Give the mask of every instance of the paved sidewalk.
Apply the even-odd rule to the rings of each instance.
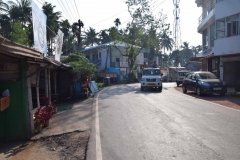
[[[48,127],[43,129],[42,132],[32,137],[31,139],[34,140],[38,139],[42,137],[45,137],[67,133],[75,131],[83,131],[90,130],[91,126],[92,106],[93,102],[93,98],[90,97],[87,99],[74,104],[72,109],[61,111],[54,115],[52,119],[51,119]]]
[[[50,120],[49,127],[43,129],[42,132],[32,137],[31,140],[37,140],[43,137],[47,137],[55,135],[59,135],[75,131],[90,131],[91,127],[92,115],[92,107],[94,98],[90,97],[89,98],[83,101],[78,102],[73,105],[72,109],[61,111],[54,115],[52,119]],[[25,150],[30,153],[35,151],[31,149],[35,148],[34,147],[30,145],[27,150],[26,147],[28,146],[28,142],[26,141],[18,141],[14,142],[11,142],[0,144],[0,160],[6,160],[10,159],[18,153]]]

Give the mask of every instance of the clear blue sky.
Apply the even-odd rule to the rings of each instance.
[[[40,8],[44,1],[51,3],[56,6],[55,11],[62,11],[64,19],[68,19],[71,23],[74,21],[76,22],[80,18],[84,23],[84,30],[88,29],[90,26],[98,31],[108,28],[115,25],[113,21],[117,18],[119,18],[121,22],[125,24],[130,18],[129,14],[127,10],[127,7],[123,0],[33,0]],[[182,42],[187,41],[190,45],[201,45],[201,34],[197,33],[198,19],[201,14],[201,8],[198,8],[194,0],[180,0],[180,16],[181,38]],[[166,22],[171,24],[171,29],[173,29],[173,20],[174,22],[173,11],[174,7],[173,4],[173,0],[153,0],[150,2],[152,9],[153,13],[156,14],[162,11],[167,14],[168,18]]]

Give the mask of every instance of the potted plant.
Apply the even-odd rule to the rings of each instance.
[[[43,127],[45,123],[44,117],[40,114],[37,113],[37,115],[35,112],[34,117],[34,133],[40,133],[41,132]]]

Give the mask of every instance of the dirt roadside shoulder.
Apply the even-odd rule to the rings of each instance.
[[[226,107],[232,108],[238,110],[240,110],[240,97],[235,97],[229,94],[224,95],[226,96],[214,95],[216,94],[209,95],[197,96],[195,92],[190,91],[189,90],[186,94],[193,97],[204,100],[214,103],[225,106]],[[182,88],[181,86],[179,87],[174,87],[177,91],[182,92]]]

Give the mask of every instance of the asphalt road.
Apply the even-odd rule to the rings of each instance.
[[[94,159],[95,157],[99,160],[140,160],[144,159],[149,160],[166,160],[170,159],[193,160],[213,160],[215,159],[240,160],[240,112],[236,110],[230,109],[189,96],[177,91],[173,87],[177,85],[174,83],[165,83],[162,92],[152,90],[148,90],[143,92],[140,91],[140,83],[136,84],[112,86],[107,88],[100,92],[96,98],[96,114],[93,122],[92,129],[91,137],[88,159]],[[94,120],[97,116],[97,121]]]

